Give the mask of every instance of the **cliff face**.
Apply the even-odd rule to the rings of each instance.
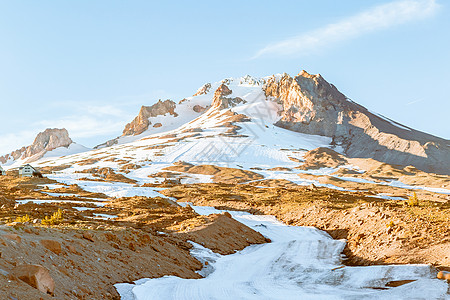
[[[23,160],[30,159],[28,162],[34,161],[40,158],[47,152],[55,149],[61,147],[69,147],[73,142],[70,138],[67,130],[63,128],[64,129],[58,129],[48,129],[38,134],[34,141],[32,145],[16,150],[4,156],[0,157],[0,162],[4,164],[9,160],[16,160],[21,159]]]
[[[155,117],[160,115],[164,115],[168,113],[172,115],[177,116],[176,112],[175,114],[176,103],[170,100],[163,101],[159,100],[157,103],[151,106],[142,106],[138,115],[132,122],[127,124],[123,132],[122,136],[134,135],[138,135],[142,133],[148,129],[151,123],[148,119],[151,117]]]
[[[280,119],[275,125],[291,130],[304,133],[326,136],[333,138],[333,142],[344,147],[346,155],[350,157],[371,158],[392,164],[405,165],[412,165],[425,171],[446,174],[450,174],[450,141],[408,128],[392,121],[372,113],[365,108],[349,100],[332,85],[325,81],[321,75],[311,75],[303,71],[293,78],[285,74],[279,79],[272,77],[267,80],[264,88],[266,96],[279,103],[283,106]]]

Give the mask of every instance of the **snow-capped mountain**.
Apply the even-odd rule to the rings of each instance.
[[[178,161],[238,166],[246,168],[296,167],[307,151],[320,147],[328,147],[349,158],[365,158],[400,166],[413,166],[423,171],[441,174],[450,174],[450,141],[427,134],[402,125],[370,111],[346,97],[319,75],[312,75],[303,70],[295,78],[283,73],[262,78],[245,77],[224,79],[220,82],[204,84],[193,96],[183,99],[177,103],[171,100],[159,101],[151,106],[143,106],[136,118],[126,125],[121,136],[98,146],[92,152],[71,142],[66,131],[49,131],[38,138],[33,145],[1,158],[7,166],[20,159],[21,163],[45,158],[46,165],[71,164],[94,157],[97,163],[119,168],[114,160],[145,166],[151,161],[153,166],[145,172],[157,172]],[[68,155],[62,159],[52,160],[49,156]],[[141,175],[145,177],[150,175],[141,170]]]
[[[67,130],[65,129],[49,128],[42,132],[38,133],[34,141],[31,145],[23,147],[10,153],[0,157],[0,163],[10,166],[17,165],[24,163],[30,163],[44,158],[61,157],[61,156],[73,154],[90,150],[90,149],[81,145],[74,143],[71,139]]]
[[[320,75],[312,75],[303,70],[295,78],[285,74],[281,74],[257,79],[250,76],[225,79],[220,82],[204,84],[194,95],[176,103],[170,100],[160,101],[151,106],[143,106],[136,118],[125,127],[122,136],[98,146],[97,148],[136,141],[147,136],[175,130],[178,134],[189,128],[198,130],[223,125],[219,116],[225,116],[228,112],[229,122],[239,124],[240,129],[235,128],[236,133],[247,136],[249,140],[257,140],[255,129],[250,124],[256,125],[260,130],[259,135],[270,136],[275,128],[281,128],[310,135],[316,135],[330,138],[330,146],[337,147],[348,157],[371,158],[387,163],[404,166],[411,165],[427,172],[450,174],[450,141],[415,130],[372,112],[349,99],[328,82]],[[295,145],[300,139],[288,141]],[[252,131],[244,133],[246,127]]]

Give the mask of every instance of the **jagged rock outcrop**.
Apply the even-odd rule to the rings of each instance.
[[[151,124],[149,120],[150,117],[155,117],[160,115],[164,115],[168,113],[176,117],[178,113],[175,113],[176,103],[170,100],[163,101],[159,100],[158,102],[151,106],[142,106],[138,115],[132,122],[127,124],[123,132],[122,136],[134,135],[138,135],[142,133],[148,129]]]
[[[16,160],[21,159],[23,160],[28,159],[27,162],[31,162],[39,159],[46,153],[60,147],[69,147],[73,142],[69,136],[68,130],[64,129],[55,129],[48,129],[38,134],[34,141],[32,145],[16,150],[4,156],[0,157],[0,162],[4,164],[5,163],[10,160]]]
[[[417,131],[372,113],[362,106],[355,103],[346,97],[320,75],[312,75],[303,71],[293,78],[286,74],[280,78],[272,77],[268,79],[264,87],[265,93],[268,98],[278,102],[283,106],[280,119],[275,125],[291,130],[308,134],[327,136],[333,138],[333,143],[344,147],[345,153],[348,157],[371,158],[387,163],[402,165],[411,165],[428,172],[450,174],[450,141]]]
[[[135,136],[141,134],[150,128],[152,124],[152,128],[156,128],[163,127],[163,123],[157,122],[153,125],[149,118],[160,116],[163,116],[168,114],[177,117],[178,115],[175,111],[177,106],[175,102],[169,99],[164,101],[159,100],[158,102],[151,106],[142,106],[138,114],[133,121],[127,124],[126,125],[121,136],[107,141],[94,147],[94,149],[98,149],[113,146],[119,143],[121,137],[131,136]],[[188,99],[184,99],[179,102],[179,105],[186,101]]]
[[[212,108],[221,110],[233,107],[241,103],[246,103],[246,101],[239,97],[229,98],[231,97],[225,97],[232,94],[232,90],[230,90],[226,84],[222,83],[215,92],[214,95],[212,102]]]

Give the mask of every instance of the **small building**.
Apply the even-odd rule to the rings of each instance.
[[[6,173],[2,167],[0,165],[0,176],[5,175],[6,175]]]
[[[28,164],[21,166],[19,169],[19,176],[26,177],[31,177],[35,176],[36,177],[40,177],[40,172],[38,171],[33,167],[29,164]]]

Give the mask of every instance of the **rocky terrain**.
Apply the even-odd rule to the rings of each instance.
[[[265,238],[260,234],[225,215],[200,216],[188,207],[184,208],[164,198],[139,197],[108,199],[105,195],[89,193],[76,186],[61,186],[50,190],[47,186],[56,183],[47,179],[20,178],[13,176],[2,176],[0,180],[1,201],[0,218],[0,293],[5,296],[21,299],[118,299],[118,295],[112,284],[120,282],[129,282],[145,277],[152,278],[167,275],[174,275],[186,278],[201,278],[195,271],[202,269],[202,264],[188,253],[192,245],[186,241],[193,241],[223,254],[229,254],[242,249],[251,244],[267,242]],[[29,202],[17,205],[24,198],[38,198],[47,202],[41,204]],[[37,283],[33,281],[34,266],[39,266],[46,276],[38,275]],[[95,216],[100,213],[118,214],[114,220]],[[52,222],[44,223],[45,219],[56,214],[59,209],[62,213],[59,218],[53,218]],[[100,207],[93,204],[92,197],[102,199],[104,206]]]
[[[449,272],[450,172],[449,141],[414,130],[371,112],[347,98],[320,76],[302,72],[294,77],[285,74],[256,79],[249,76],[205,84],[192,96],[177,102],[168,100],[142,107],[137,117],[126,126],[121,136],[89,151],[55,152],[74,146],[66,131],[49,130],[38,136],[32,146],[23,148],[14,164],[11,155],[3,158],[8,176],[0,176],[0,227],[3,243],[0,239],[0,290],[13,298],[50,297],[30,286],[23,272],[52,278],[54,289],[48,284],[40,288],[60,299],[113,299],[118,297],[112,284],[171,275],[186,278],[201,278],[198,271],[209,268],[208,262],[194,256],[197,244],[222,255],[229,255],[250,245],[271,242],[254,227],[246,227],[228,213],[201,215],[187,204],[213,207],[232,212],[243,211],[258,215],[272,215],[288,225],[317,227],[336,239],[346,239],[344,266],[359,266],[426,263],[431,265],[434,278],[438,271]],[[44,178],[18,178],[16,168],[20,163],[30,162],[43,173]],[[17,288],[7,288],[12,280]]]

